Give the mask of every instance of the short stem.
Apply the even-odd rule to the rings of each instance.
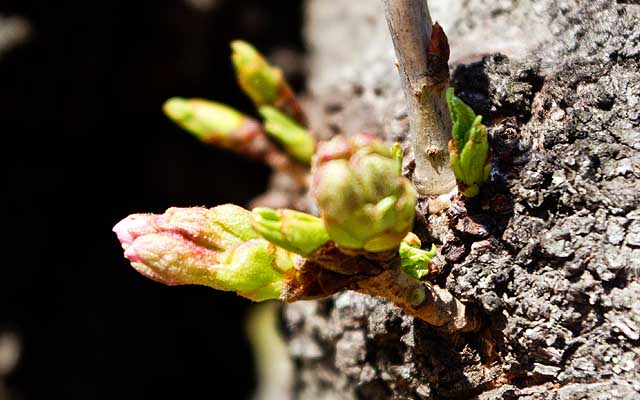
[[[420,194],[427,196],[435,196],[450,192],[455,185],[455,179],[449,163],[447,144],[451,136],[451,123],[445,97],[445,92],[448,86],[449,74],[448,67],[449,49],[446,36],[438,24],[432,26],[427,0],[383,0],[386,18],[394,45],[403,89],[407,103],[411,134],[416,165],[414,181]]]
[[[480,326],[480,319],[475,309],[467,306],[455,298],[450,292],[431,283],[415,279],[406,274],[402,269],[400,256],[393,252],[375,253],[345,254],[330,241],[306,259],[301,258],[298,266],[288,274],[285,291],[281,298],[288,302],[326,297],[343,290],[350,289],[366,294],[383,298],[394,303],[408,314],[420,319],[447,333],[477,331]]]
[[[447,290],[439,287],[434,284],[417,280],[409,276],[397,265],[376,276],[358,281],[355,290],[370,295],[384,298],[394,303],[401,308],[408,314],[423,320],[443,331],[451,333],[477,331],[480,326],[480,319],[475,311],[458,300]]]

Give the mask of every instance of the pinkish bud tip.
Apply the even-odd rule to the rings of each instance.
[[[133,242],[136,238],[142,235],[157,232],[157,229],[154,223],[154,221],[157,216],[153,214],[132,214],[119,222],[114,226],[112,230],[116,235],[122,246],[126,250]]]
[[[125,249],[124,255],[127,259],[133,263],[142,263],[143,261],[136,252],[134,248],[132,247],[127,247],[129,248]]]

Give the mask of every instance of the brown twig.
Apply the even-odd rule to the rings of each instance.
[[[445,92],[448,86],[449,73],[448,68],[449,48],[446,36],[439,24],[432,25],[427,0],[383,0],[386,18],[394,45],[403,89],[407,103],[411,134],[416,165],[414,176],[414,182],[420,194],[427,196],[435,196],[448,193],[455,187],[455,179],[449,163],[447,144],[451,136],[451,123],[445,99]]]
[[[401,308],[408,314],[418,318],[448,333],[477,331],[480,327],[480,319],[475,311],[458,300],[447,290],[429,282],[419,281],[407,275],[399,266],[386,270],[381,274],[357,282],[357,291],[370,295],[384,298],[394,303]]]
[[[374,255],[373,259],[366,253],[352,255],[343,253],[330,241],[308,259],[300,259],[300,264],[288,276],[285,293],[282,299],[289,302],[327,297],[340,291],[350,289],[366,294],[383,298],[396,304],[408,314],[423,320],[443,331],[450,333],[475,331],[480,328],[480,319],[475,311],[458,300],[448,291],[431,283],[417,280],[409,276],[402,270],[400,258],[397,254],[383,259]]]

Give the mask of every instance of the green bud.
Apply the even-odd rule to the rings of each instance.
[[[454,95],[454,88],[448,88],[446,95],[450,113],[453,124],[452,133],[453,138],[448,144],[452,168],[460,189],[463,194],[468,197],[473,197],[478,194],[480,185],[488,181],[491,166],[490,153],[486,127],[481,123],[482,117],[475,114],[471,108]]]
[[[239,85],[257,107],[268,105],[273,107],[302,124],[307,125],[307,119],[296,97],[280,69],[270,65],[256,49],[247,42],[236,40],[231,43],[232,53],[232,59]]]
[[[278,97],[283,80],[282,72],[278,68],[272,67],[258,51],[251,45],[244,41],[236,40],[231,42],[232,54],[232,60],[238,80],[239,85],[257,106],[274,104]]]
[[[232,290],[244,297],[257,301],[269,299],[278,299],[284,287],[284,273],[294,267],[295,255],[270,243],[263,239],[253,239],[227,251],[221,257],[221,264],[217,265],[216,274],[217,279],[224,284],[218,290]]]
[[[314,158],[312,190],[330,238],[340,246],[346,249],[363,250],[371,252],[381,252],[397,248],[404,237],[411,229],[414,220],[416,199],[415,190],[409,181],[400,174],[398,163],[399,159],[397,149],[393,151],[373,136],[361,134],[348,139],[337,137],[326,143],[322,144]]]
[[[254,229],[268,241],[290,251],[301,255],[306,256],[312,253],[328,241],[329,237],[324,227],[323,221],[319,218],[312,215],[297,211],[285,209],[276,210],[264,207],[252,209],[254,217]]]
[[[436,253],[436,247],[433,243],[430,251],[420,249],[421,243],[417,236],[410,232],[400,245],[399,252],[401,259],[403,270],[409,275],[416,279],[421,279],[429,273],[429,263]]]
[[[161,215],[147,214],[134,214],[124,219],[113,228],[116,233],[132,266],[140,273],[152,279],[168,285],[196,284],[209,286],[218,290],[232,291],[256,301],[279,297],[284,287],[284,273],[293,267],[296,255],[278,247],[261,238],[252,228],[252,216],[250,212],[234,205],[227,204],[210,209],[200,208],[171,208]]]
[[[263,134],[257,122],[226,105],[202,99],[187,99],[174,97],[164,102],[163,109],[166,115],[183,128],[191,133],[203,142],[231,150],[238,151],[251,142],[256,135]]]
[[[271,106],[263,106],[259,108],[260,115],[265,119],[264,126],[266,132],[280,142],[286,151],[299,161],[306,164],[310,163],[315,147],[315,140],[307,130],[294,121]]]

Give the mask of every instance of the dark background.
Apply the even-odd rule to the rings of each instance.
[[[2,225],[3,245],[0,280],[0,330],[17,332],[23,343],[19,366],[6,378],[12,399],[120,399],[248,398],[255,386],[252,356],[243,332],[243,321],[250,301],[202,287],[167,287],[143,278],[128,266],[111,228],[118,221],[133,212],[161,212],[170,206],[214,205],[229,202],[244,204],[267,188],[268,168],[216,149],[206,147],[168,121],[159,110],[163,101],[173,95],[211,98],[253,113],[253,107],[237,87],[229,59],[229,40],[246,38],[268,54],[280,47],[302,52],[300,1],[218,0],[206,11],[180,0],[116,1],[0,1],[0,14],[24,16],[31,24],[32,34],[28,42],[0,57],[0,121],[2,165],[5,172]]]

